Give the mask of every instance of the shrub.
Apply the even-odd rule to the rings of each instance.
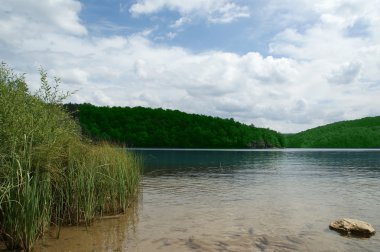
[[[30,92],[27,86],[24,75],[17,75],[3,63],[0,67],[0,233],[9,249],[23,249],[30,250],[35,242],[50,225],[89,223],[98,215],[124,212],[128,206],[128,202],[136,195],[140,173],[140,163],[136,157],[131,154],[106,143],[94,145],[88,140],[82,138],[80,127],[63,108],[61,103],[69,95],[58,91],[60,81],[56,78],[53,87],[49,84],[46,72],[41,70],[41,88],[34,95]]]

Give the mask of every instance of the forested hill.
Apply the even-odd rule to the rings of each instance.
[[[209,116],[193,114],[189,114],[175,110],[154,109],[141,107],[99,107],[89,104],[67,104],[66,107],[70,112],[77,111],[72,114],[78,118],[85,134],[96,140],[109,140],[124,144],[129,147],[162,147],[185,148],[261,148],[284,147],[284,138],[281,134],[271,130],[250,126],[237,122],[232,119],[223,119]]]
[[[368,117],[361,119],[349,121],[344,121],[330,124],[311,129],[296,134],[286,135],[286,147],[295,148],[380,148],[380,116],[375,117]]]

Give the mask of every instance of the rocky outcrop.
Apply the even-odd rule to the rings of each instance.
[[[365,237],[369,237],[375,234],[375,230],[372,226],[372,225],[366,222],[358,220],[345,218],[344,218],[336,220],[330,223],[329,228],[338,232],[344,235],[352,236]]]

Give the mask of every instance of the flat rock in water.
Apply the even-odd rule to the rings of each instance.
[[[329,228],[338,232],[345,235],[349,235],[361,237],[369,237],[375,234],[375,230],[372,226],[372,225],[366,222],[358,220],[345,218],[344,218],[336,220],[330,223]]]

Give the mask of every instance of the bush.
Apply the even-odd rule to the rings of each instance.
[[[0,233],[9,249],[31,249],[34,243],[50,225],[90,223],[96,215],[119,213],[125,211],[129,202],[136,194],[140,173],[140,162],[135,156],[105,143],[95,145],[86,139],[82,139],[80,127],[63,108],[61,102],[69,95],[58,91],[59,79],[55,79],[55,83],[52,87],[48,82],[47,73],[41,70],[41,87],[35,95],[29,92],[24,76],[15,74],[3,63],[0,67]]]

